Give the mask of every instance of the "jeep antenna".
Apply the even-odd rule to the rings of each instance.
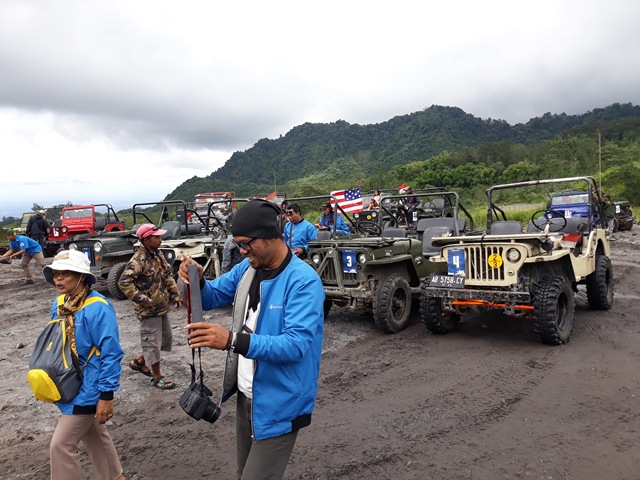
[[[595,129],[598,136],[598,154],[599,176],[599,189],[601,195],[602,193],[602,179],[601,162],[602,158],[601,153],[601,133],[599,129]]]

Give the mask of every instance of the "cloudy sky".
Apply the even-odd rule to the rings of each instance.
[[[579,114],[617,102],[640,104],[640,1],[634,0],[597,1],[593,0],[454,0],[446,2],[427,0],[255,1],[146,1],[0,0],[0,155],[2,159],[0,218],[30,210],[33,202],[46,206],[62,203],[110,203],[120,210],[136,202],[159,201],[188,178],[207,175],[223,165],[233,152],[246,150],[262,138],[277,138],[303,122],[377,123],[435,105],[456,106],[480,118],[504,119],[513,125],[547,113]]]

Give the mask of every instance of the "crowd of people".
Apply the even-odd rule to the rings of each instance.
[[[279,207],[265,200],[252,200],[235,213],[229,238],[242,259],[215,280],[207,281],[203,278],[203,267],[190,258],[183,258],[178,275],[188,284],[188,264],[198,265],[202,306],[208,310],[233,304],[233,324],[231,329],[205,322],[191,323],[188,338],[191,349],[207,347],[228,351],[223,401],[236,396],[236,425],[237,475],[239,479],[282,478],[300,430],[310,425],[317,392],[324,324],[322,283],[312,267],[302,260],[307,251],[307,242],[315,237],[316,228],[302,217],[300,206],[293,204],[287,206],[286,215],[289,220],[283,229]],[[120,386],[121,363],[124,353],[121,347],[115,310],[109,300],[90,287],[96,283],[87,255],[80,251],[66,250],[57,254],[50,265],[44,264],[40,244],[33,239],[9,232],[11,247],[4,256],[10,260],[21,254],[27,272],[29,259],[36,258],[42,268],[45,280],[54,286],[58,294],[51,307],[51,319],[64,317],[64,328],[72,346],[72,358],[84,369],[79,393],[71,401],[55,402],[61,414],[50,443],[50,472],[53,480],[82,477],[81,441],[92,463],[95,478],[124,480],[124,470],[106,425],[114,414],[114,397]],[[120,276],[119,287],[134,304],[134,310],[140,324],[141,353],[127,362],[131,369],[150,379],[151,387],[170,391],[176,385],[161,373],[161,352],[171,352],[172,332],[169,313],[172,306],[179,310],[184,302],[180,290],[164,257],[159,251],[165,231],[152,224],[144,224],[136,230],[140,245]],[[291,383],[291,374],[301,381]]]

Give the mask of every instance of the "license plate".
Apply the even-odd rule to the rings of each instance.
[[[465,281],[465,277],[460,275],[434,274],[430,280],[429,286],[434,287],[459,288],[464,288]]]
[[[356,254],[356,250],[342,250],[343,273],[357,273]]]

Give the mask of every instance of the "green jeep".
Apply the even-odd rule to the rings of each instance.
[[[440,197],[445,196],[453,203],[452,217],[436,217],[420,219],[415,230],[397,227],[383,227],[383,208],[370,220],[362,220],[356,223],[338,206],[345,220],[351,223],[354,232],[349,236],[338,236],[327,231],[319,231],[316,240],[309,243],[308,261],[318,273],[323,283],[325,295],[325,315],[333,305],[344,306],[348,305],[350,309],[371,308],[376,325],[386,332],[395,333],[407,327],[414,295],[420,293],[420,282],[431,273],[446,267],[428,262],[429,257],[437,253],[432,244],[431,237],[435,231],[450,230],[459,236],[468,231],[465,217],[458,217],[459,199],[457,193],[440,190],[436,193],[419,193],[423,203],[434,196]],[[396,200],[404,196],[398,195],[389,195],[382,198],[381,206]],[[470,221],[469,228],[474,228],[471,216],[463,210]],[[301,203],[302,199],[288,199]]]
[[[198,214],[193,210],[187,208],[185,202],[179,201],[144,203],[133,205],[133,228],[120,231],[101,231],[97,233],[78,234],[64,244],[64,249],[73,249],[83,251],[91,261],[91,270],[96,276],[98,280],[98,288],[105,288],[113,298],[126,299],[118,284],[121,274],[138,247],[138,239],[135,233],[141,224],[148,223],[160,225],[169,232],[163,236],[163,241],[169,241],[180,237],[180,232],[186,228],[187,223],[191,218],[198,219]],[[195,227],[188,227],[192,235]],[[200,222],[196,231],[201,232]],[[157,222],[149,217],[158,218]]]

